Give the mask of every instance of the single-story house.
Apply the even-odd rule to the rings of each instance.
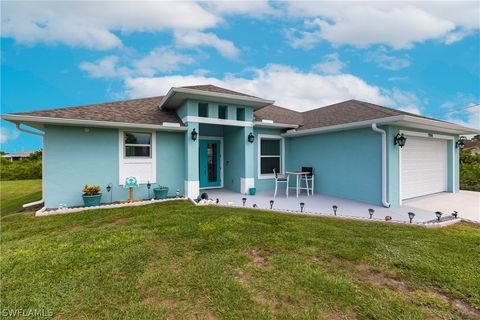
[[[457,142],[461,134],[477,134],[476,130],[459,125],[369,103],[355,100],[346,101],[304,112],[299,112],[274,105],[274,101],[210,85],[172,87],[164,96],[3,115],[3,119],[15,123],[21,131],[43,135],[43,199],[47,208],[56,208],[61,204],[69,206],[82,205],[82,187],[86,184],[101,185],[103,192],[103,202],[128,200],[128,190],[123,188],[124,179],[129,176],[137,177],[142,187],[136,190],[135,198],[148,198],[146,183],[168,186],[171,197],[178,192],[195,199],[206,188],[224,188],[245,194],[252,186],[259,190],[274,190],[273,168],[280,172],[308,167],[314,167],[314,192],[385,206],[399,206],[404,199],[440,192],[459,192],[459,152]],[[112,185],[111,195],[106,193],[105,186]],[[404,146],[399,146],[402,136],[407,139]],[[24,129],[23,124],[41,131]]]
[[[13,162],[14,161],[18,161],[22,159],[27,158],[33,153],[35,152],[31,151],[20,151],[18,152],[10,153],[3,155],[2,154],[2,158]]]

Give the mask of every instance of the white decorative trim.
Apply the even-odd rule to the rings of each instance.
[[[186,197],[193,199],[196,199],[199,195],[200,190],[199,185],[199,181],[190,181],[186,180],[185,183],[185,187]]]
[[[157,164],[156,159],[156,131],[147,131],[135,130],[135,132],[140,132],[151,133],[152,137],[151,144],[151,157],[130,157],[126,158],[124,155],[124,135],[125,131],[123,130],[119,130],[119,185],[123,185],[124,181],[127,176],[131,176],[131,174],[126,174],[129,165],[143,165],[150,168],[146,178],[142,179],[140,174],[140,179],[139,176],[133,175],[138,178],[138,184],[156,183],[156,168]],[[131,130],[126,130],[128,132],[134,132]]]
[[[247,121],[242,121],[226,119],[211,118],[205,117],[191,116],[187,116],[181,119],[184,123],[191,122],[209,124],[221,125],[236,126],[247,127],[251,127],[253,126],[253,122]]]
[[[156,130],[173,131],[187,131],[187,127],[175,127],[160,125],[151,124],[131,123],[123,122],[101,121],[90,120],[74,119],[61,118],[47,117],[31,116],[19,115],[1,115],[0,117],[5,120],[12,122],[27,122],[49,124],[55,124],[74,125],[79,126],[102,127],[127,128],[152,129]]]
[[[254,127],[276,128],[286,128],[295,129],[299,127],[299,125],[293,124],[280,123],[268,122],[264,122],[267,121],[272,121],[270,120],[263,120],[260,122],[257,121],[253,122]]]
[[[257,137],[258,140],[257,145],[257,175],[258,179],[274,179],[274,177],[273,173],[271,174],[261,174],[261,140],[262,138],[271,139],[275,139],[280,140],[281,145],[280,146],[281,150],[280,151],[280,171],[282,171],[278,173],[284,173],[285,171],[285,146],[284,139],[281,135],[276,135],[258,134]]]
[[[203,189],[224,188],[224,171],[223,167],[224,155],[224,139],[223,137],[209,136],[200,136],[199,139],[202,140],[216,140],[220,141],[220,173],[220,177],[221,181],[220,186],[212,187],[210,187],[200,188]]]
[[[255,179],[253,178],[240,178],[240,184],[241,182],[240,191],[243,195],[244,194],[248,193],[249,189],[249,188],[253,188],[255,185]]]
[[[408,137],[409,136],[425,138],[433,139],[450,140],[452,141],[452,193],[456,193],[456,170],[455,172],[456,167],[455,162],[456,164],[456,156],[455,137],[451,136],[421,132],[404,130],[399,130],[399,134],[403,134]],[[402,148],[399,148],[398,158],[399,184],[398,188],[399,192],[399,205],[403,205],[402,192],[402,176],[401,172],[402,168]],[[448,157],[447,162],[448,164]]]

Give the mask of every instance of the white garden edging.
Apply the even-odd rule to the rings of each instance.
[[[148,200],[129,203],[107,204],[103,204],[99,206],[71,208],[52,210],[47,211],[43,208],[35,212],[35,216],[47,216],[61,214],[65,214],[93,210],[112,209],[126,207],[142,206],[152,204],[173,201],[184,200],[188,200],[184,197],[177,198],[171,198],[159,200]]]

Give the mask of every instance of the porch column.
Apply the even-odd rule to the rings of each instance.
[[[196,199],[199,195],[199,124],[195,122],[187,122],[186,125],[188,129],[185,136],[185,193],[188,198]],[[194,129],[198,133],[196,142],[192,140],[191,134]]]
[[[244,168],[243,177],[241,177],[241,187],[240,189],[242,194],[248,193],[249,188],[255,187],[254,172],[254,143],[248,142],[248,135],[252,132],[253,134],[253,127],[243,127],[243,131],[244,151]]]

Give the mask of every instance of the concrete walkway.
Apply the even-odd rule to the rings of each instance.
[[[404,201],[404,205],[411,207],[432,211],[453,212],[454,210],[459,212],[459,217],[470,220],[480,222],[480,192],[466,191],[461,191],[458,193],[440,193],[436,194],[412,199]]]
[[[450,215],[453,210],[459,211],[459,217],[469,216],[465,218],[474,220],[476,211],[476,218],[480,221],[478,214],[478,201],[476,206],[472,204],[473,200],[469,199],[470,205],[460,206],[463,202],[463,197],[455,197],[455,202],[453,196],[446,203],[458,203],[459,205],[448,206],[439,200],[436,205],[434,201],[428,201],[428,197],[424,197],[425,204],[431,202],[431,206],[420,206],[416,201],[412,200],[397,208],[386,208],[382,206],[377,206],[361,202],[318,194],[309,197],[304,193],[296,199],[295,195],[287,197],[280,192],[275,199],[273,199],[273,191],[265,191],[257,192],[256,196],[244,195],[225,189],[211,189],[209,190],[202,190],[212,199],[219,199],[220,204],[242,206],[242,198],[247,197],[246,206],[252,207],[255,203],[259,208],[270,209],[270,200],[275,200],[273,206],[276,209],[300,211],[300,202],[304,203],[304,211],[321,215],[333,215],[332,205],[338,205],[337,215],[354,217],[358,218],[369,219],[368,209],[371,208],[375,210],[373,217],[376,220],[385,220],[385,216],[391,216],[393,221],[409,222],[408,212],[414,212],[415,216],[412,223],[422,223],[436,219],[435,211],[443,211],[444,217]],[[473,193],[472,196],[478,200],[478,193]],[[441,195],[449,196],[455,194],[448,194],[446,193]],[[454,195],[463,195],[463,192]],[[464,212],[469,212],[469,214],[464,214]]]

